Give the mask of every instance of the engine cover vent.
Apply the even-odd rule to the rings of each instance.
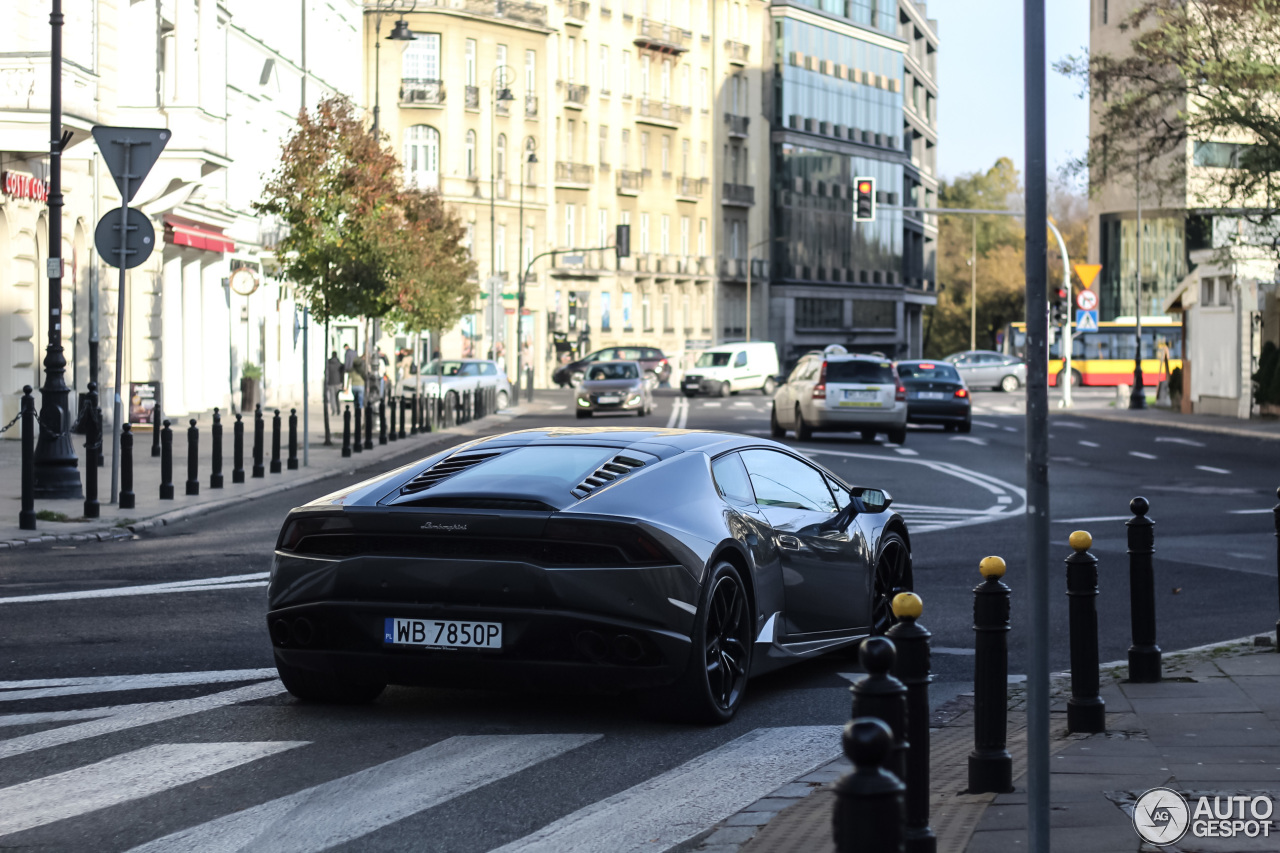
[[[618,455],[602,466],[571,491],[576,498],[582,499],[608,483],[620,478],[645,465],[643,461],[623,455]]]
[[[464,453],[448,457],[420,474],[400,489],[400,495],[410,495],[426,490],[456,474],[499,455],[498,451],[497,452]]]

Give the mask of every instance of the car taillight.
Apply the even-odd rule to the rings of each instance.
[[[895,396],[895,401],[906,401],[907,397],[906,387],[900,384],[896,387]]]
[[[661,364],[664,366],[668,365],[668,361],[666,358],[662,358],[664,359],[661,359]]]
[[[954,396],[958,398],[966,398],[970,395],[966,388],[959,388],[954,392]]]
[[[818,384],[814,388],[812,394],[812,399],[826,399],[826,389],[825,384],[827,369],[827,362],[824,361],[821,366]]]
[[[353,532],[355,528],[350,520],[340,517],[329,516],[314,518],[301,518],[287,522],[282,531],[277,547],[282,550],[294,551],[302,540],[309,536],[318,535]]]

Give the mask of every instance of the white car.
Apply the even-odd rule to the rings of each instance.
[[[776,346],[770,342],[738,342],[724,344],[701,351],[693,367],[685,373],[681,383],[682,393],[689,398],[700,393],[721,397],[747,390],[758,390],[766,396],[772,396],[776,390],[779,365]]]
[[[877,433],[886,433],[890,443],[901,444],[905,442],[908,410],[907,393],[891,361],[878,356],[848,354],[842,346],[834,345],[823,351],[810,352],[801,359],[775,395],[771,416],[771,435],[776,438],[784,437],[788,430],[793,431],[799,440],[809,440],[814,431],[860,432],[863,441],[873,441]]]
[[[460,397],[463,391],[485,388],[496,388],[497,404],[498,409],[506,408],[513,396],[509,380],[499,365],[493,361],[478,359],[459,359],[430,362],[420,375],[406,377],[401,385],[412,393],[420,385],[423,394],[430,399],[441,395],[441,387],[446,398],[452,395]]]

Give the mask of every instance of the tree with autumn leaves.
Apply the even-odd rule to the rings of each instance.
[[[279,162],[254,209],[275,217],[286,227],[275,249],[283,277],[295,283],[313,316],[322,323],[341,317],[381,318],[407,331],[441,330],[453,326],[469,309],[478,291],[473,279],[474,265],[463,242],[464,230],[458,215],[446,206],[437,192],[407,188],[402,181],[402,167],[393,153],[366,126],[351,101],[337,94],[299,115],[297,128],[284,144]]]

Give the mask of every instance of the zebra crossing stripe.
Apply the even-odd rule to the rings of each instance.
[[[327,849],[361,837],[407,817],[601,738],[599,734],[456,736],[383,764],[166,836],[135,848],[131,853],[229,853],[246,850],[269,850],[273,853],[308,853]]]
[[[119,692],[143,689],[243,681],[258,681],[276,678],[276,668],[109,676],[94,676],[75,678],[0,682],[0,702],[104,692]]]
[[[21,596],[0,597],[0,604],[31,603],[173,593],[258,587],[267,585],[269,577],[268,571],[249,574],[131,586],[82,590],[68,592],[36,594]]]
[[[832,725],[758,729],[656,777],[557,820],[534,833],[490,852],[495,853],[622,853],[665,850],[704,831],[780,787],[839,755],[841,729]]]
[[[7,835],[139,799],[275,754],[307,744],[304,740],[278,742],[159,744],[123,754],[65,772],[0,789],[0,835]]]

